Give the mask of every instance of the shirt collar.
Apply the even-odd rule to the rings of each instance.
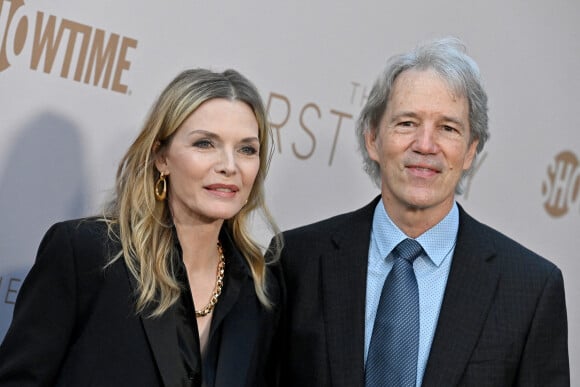
[[[421,245],[431,261],[438,267],[454,248],[459,224],[459,213],[457,204],[454,203],[449,213],[436,225],[422,234],[416,239]],[[408,237],[391,219],[388,215],[384,207],[383,201],[379,200],[374,212],[372,228],[373,237],[377,244],[376,246],[381,257],[387,257],[391,252],[400,242]]]

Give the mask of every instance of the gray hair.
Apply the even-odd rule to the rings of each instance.
[[[469,109],[470,145],[475,139],[479,141],[476,152],[480,153],[489,137],[487,109],[487,96],[483,86],[478,66],[472,58],[467,55],[465,46],[458,38],[448,37],[422,44],[409,53],[397,55],[390,58],[385,69],[377,79],[372,88],[367,101],[361,112],[356,125],[356,132],[360,151],[363,157],[364,169],[378,186],[381,187],[381,176],[379,164],[370,158],[365,145],[365,133],[371,132],[375,135],[382,117],[387,107],[395,80],[403,72],[411,69],[420,70],[433,70],[460,96],[467,97]],[[474,162],[470,169],[464,172],[460,181],[455,190],[458,194],[462,193],[462,181],[473,170]]]

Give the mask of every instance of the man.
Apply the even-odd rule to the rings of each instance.
[[[446,38],[420,46],[410,53],[392,58],[374,86],[357,124],[357,135],[367,171],[381,189],[381,195],[362,209],[284,233],[285,246],[280,260],[284,273],[287,296],[281,378],[284,386],[568,386],[570,382],[567,342],[567,320],[562,274],[556,266],[498,232],[470,217],[454,200],[461,189],[460,180],[469,172],[476,154],[482,150],[488,137],[487,96],[482,86],[477,66],[458,39]],[[403,241],[416,249],[406,257],[397,246]],[[396,303],[400,297],[405,298],[403,307]]]

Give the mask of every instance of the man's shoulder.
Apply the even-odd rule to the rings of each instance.
[[[378,198],[375,198],[372,202],[356,210],[339,214],[319,221],[284,231],[284,236],[285,240],[290,240],[297,238],[302,240],[309,239],[317,239],[322,236],[344,231],[355,230],[354,228],[364,224],[371,224],[374,211]]]
[[[351,216],[353,212],[349,212],[340,214],[324,219],[316,221],[312,223],[300,226],[287,230],[283,232],[286,239],[290,237],[302,237],[314,234],[327,233],[331,230],[334,230],[341,227],[342,224],[347,224],[348,220]]]
[[[460,208],[460,225],[458,237],[458,243],[462,243],[467,240],[474,238],[483,245],[487,245],[493,251],[495,259],[505,268],[511,268],[524,271],[537,270],[544,272],[551,272],[557,268],[555,264],[546,258],[538,254],[506,234],[491,226],[483,223],[470,216],[466,211]]]

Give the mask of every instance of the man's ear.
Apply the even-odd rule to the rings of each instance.
[[[365,140],[365,146],[370,158],[375,161],[379,162],[378,152],[377,145],[378,147],[377,140],[377,130],[370,127],[368,131],[367,129],[364,134]]]
[[[469,169],[471,166],[475,157],[477,152],[477,148],[479,141],[480,140],[474,140],[469,146],[466,155],[465,160],[464,158],[463,169],[464,171]]]

